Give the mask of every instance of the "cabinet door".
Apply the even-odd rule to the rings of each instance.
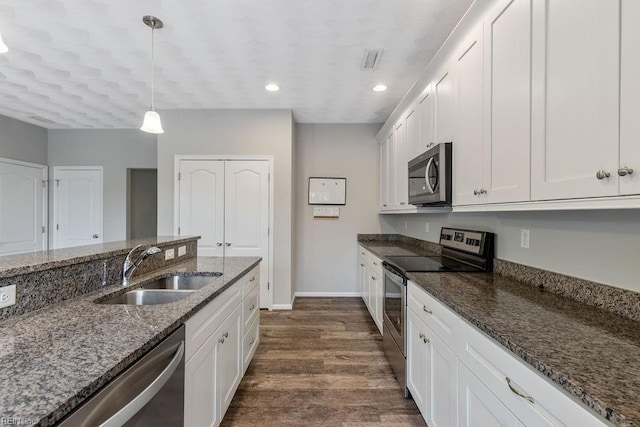
[[[367,276],[365,260],[362,256],[359,256],[358,259],[359,264],[358,269],[358,275],[359,289],[362,298],[365,303],[367,303],[368,296],[366,291],[367,287]]]
[[[406,130],[404,120],[401,119],[394,128],[395,158],[396,165],[395,176],[395,191],[394,206],[401,208],[408,206],[408,164],[407,155]]]
[[[638,49],[640,45],[640,28],[638,24],[640,20],[640,3],[636,0],[623,0],[622,5],[621,17],[622,21],[621,54],[621,82],[620,153],[619,166],[620,194],[624,195],[635,194],[640,194],[640,143],[638,143],[640,136],[640,91],[640,55],[638,55]],[[629,173],[630,168],[634,173]]]
[[[407,112],[405,115],[405,125],[406,147],[407,156],[406,157],[407,163],[416,157],[420,154],[419,143],[419,113],[414,104]]]
[[[395,136],[395,132],[392,132],[387,139],[388,151],[387,185],[388,209],[392,209],[396,207],[396,185],[397,163],[396,149],[397,145]]]
[[[384,305],[383,294],[383,284],[382,279],[379,274],[371,269],[368,269],[369,281],[369,296],[370,312],[375,323],[381,333],[382,333],[383,303]]]
[[[543,0],[534,2],[533,16],[532,135],[532,177],[531,194],[533,200],[610,196],[618,194],[618,154],[619,140],[620,0],[565,0],[559,1]],[[601,171],[601,180],[595,176]]]
[[[217,375],[219,372],[216,368],[217,364],[216,337],[212,336],[195,352],[185,365],[185,427],[214,426],[219,424],[222,418],[220,415],[219,408],[216,402],[217,397],[216,392]]]
[[[531,14],[532,0],[502,0],[491,9],[485,18],[484,44],[485,60],[484,86],[485,90],[484,109],[484,187],[487,191],[485,202],[492,203],[527,201],[530,197],[530,166],[531,128],[530,124],[531,94]]]
[[[434,104],[435,95],[433,91],[433,87],[430,83],[419,98],[417,107],[419,114],[419,136],[418,155],[424,153],[429,148],[435,145],[435,125],[434,121],[435,117]]]
[[[241,309],[238,306],[225,322],[224,322],[213,336],[216,341],[216,372],[217,402],[219,414],[223,416],[232,400],[236,390],[241,380],[243,372],[242,329]]]
[[[483,64],[482,25],[477,25],[463,42],[459,46],[454,55],[455,77],[454,92],[456,120],[456,137],[453,146],[455,163],[454,172],[454,203],[458,205],[475,204],[480,203],[484,200],[483,167],[483,117],[482,113],[483,103]]]
[[[453,79],[450,67],[450,62],[447,62],[443,68],[437,73],[435,81],[432,83],[434,91],[434,119],[435,127],[434,131],[435,139],[434,143],[453,142]]]
[[[520,425],[515,415],[496,397],[460,362],[458,369],[458,418],[460,427],[517,427]]]
[[[456,355],[442,342],[432,330],[426,327],[425,334],[428,347],[427,386],[427,416],[426,420],[428,425],[434,427],[444,427],[457,425],[457,367],[458,363]]]
[[[407,373],[407,386],[417,406],[425,419],[427,419],[427,380],[428,358],[428,348],[425,337],[426,326],[413,311],[409,308],[407,318],[406,338],[407,340]]]
[[[202,236],[198,241],[198,254],[202,256],[223,256],[224,226],[224,161],[196,160],[182,160],[179,164],[179,211],[178,216],[179,220],[180,234],[185,235],[197,235]]]
[[[389,203],[389,150],[391,145],[392,133],[380,146],[380,210],[384,210],[388,208]]]

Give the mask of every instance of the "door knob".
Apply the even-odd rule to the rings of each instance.
[[[99,238],[99,235],[98,234],[94,234],[92,237],[95,239]]]
[[[226,242],[226,244],[224,244],[228,247],[232,245],[231,244],[230,242]]]
[[[618,175],[622,177],[622,176],[631,175],[633,174],[634,170],[625,166],[623,167],[622,167],[617,171]]]
[[[220,247],[221,245],[222,247],[222,243],[220,242],[216,242],[216,246]]]
[[[602,169],[596,172],[596,177],[598,180],[602,180],[610,177],[610,173]]]

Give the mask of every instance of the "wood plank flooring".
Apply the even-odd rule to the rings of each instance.
[[[222,422],[222,426],[382,426],[426,426],[413,400],[405,399],[382,350],[382,339],[361,298],[297,298],[292,311],[261,311],[261,343]]]

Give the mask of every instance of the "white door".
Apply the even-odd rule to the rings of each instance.
[[[532,0],[502,0],[486,15],[484,37],[485,41],[484,82],[485,91],[484,108],[485,117],[484,124],[484,188],[488,191],[485,197],[487,203],[498,203],[530,200],[530,166],[531,128],[530,124],[531,104],[531,14]]]
[[[425,333],[428,346],[427,377],[427,397],[426,401],[427,415],[426,420],[428,425],[432,427],[457,426],[457,374],[458,360],[456,356],[436,335],[430,328],[426,327]]]
[[[202,256],[224,256],[224,174],[225,162],[216,160],[180,160],[179,165],[179,207],[178,234],[183,235],[198,235],[202,237],[198,241],[198,254]]]
[[[405,116],[405,129],[407,160],[409,162],[420,154],[421,154],[419,144],[419,113],[416,108],[416,104],[413,104],[407,112]]]
[[[426,420],[428,415],[427,408],[427,389],[428,363],[428,346],[425,340],[426,325],[422,322],[412,309],[409,308],[407,318],[407,328],[406,333],[407,347],[406,376],[407,386],[417,406],[425,419]]]
[[[531,194],[533,200],[576,198],[618,195],[619,104],[620,62],[620,0],[570,0],[554,1],[534,1],[533,25],[532,132],[532,171]]]
[[[54,201],[54,228],[53,232],[55,248],[61,248],[103,243],[103,167],[54,167],[54,189],[53,193]]]
[[[482,25],[477,25],[459,46],[455,53],[453,62],[455,71],[454,98],[454,113],[457,117],[456,123],[455,142],[453,146],[455,164],[454,189],[454,204],[461,205],[481,203],[484,199],[483,176],[482,164],[483,154],[483,43],[482,39],[483,31]]]
[[[47,166],[4,159],[0,159],[0,256],[15,253],[39,251],[47,249],[46,228],[47,218],[46,207],[46,199],[47,195],[45,183],[47,176]]]
[[[622,21],[621,54],[621,80],[620,155],[617,173],[620,177],[620,195],[640,194],[640,145],[637,140],[640,133],[640,87],[640,56],[638,52],[640,45],[640,7],[640,2],[636,0],[623,0],[621,16]]]
[[[435,127],[434,131],[436,144],[444,142],[453,142],[453,78],[450,69],[451,65],[448,61],[436,76],[436,80],[432,83],[434,90],[434,119]]]
[[[269,174],[269,161],[225,161],[225,235],[224,239],[225,249],[225,256],[260,256],[264,259],[260,264],[260,300],[262,308],[268,308],[271,300],[268,295],[271,291],[269,283],[269,215],[270,209]]]

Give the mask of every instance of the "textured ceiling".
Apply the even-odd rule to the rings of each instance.
[[[138,128],[150,99],[150,30],[141,22],[142,15],[151,14],[163,20],[166,27],[156,31],[156,109],[239,108],[291,108],[298,123],[352,123],[383,122],[416,79],[470,5],[472,0],[103,0],[0,0],[0,32],[11,51],[0,56],[0,114],[51,128]],[[373,71],[360,70],[362,58],[366,48],[383,48],[379,66]],[[264,87],[269,81],[281,85],[280,93],[265,92]],[[389,86],[388,92],[376,93],[370,89],[379,81]],[[29,117],[38,116],[54,122],[48,125]]]

